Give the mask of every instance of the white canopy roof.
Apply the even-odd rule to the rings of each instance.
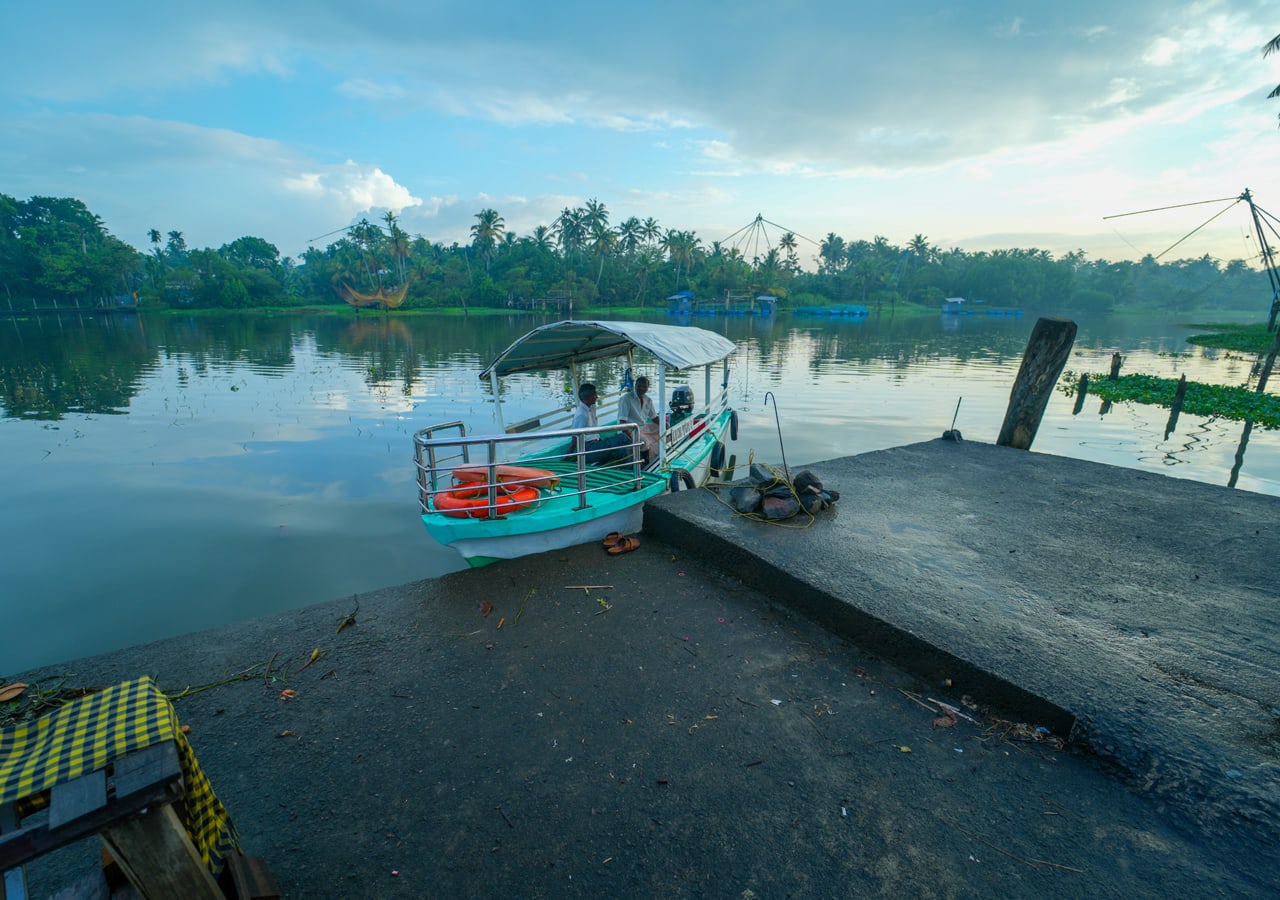
[[[734,351],[735,343],[720,335],[700,328],[631,321],[594,321],[566,320],[539,327],[521,337],[494,360],[481,374],[482,379],[494,374],[500,377],[518,372],[563,369],[578,363],[623,355],[633,348],[641,348],[669,368],[677,371],[712,363],[724,358]]]

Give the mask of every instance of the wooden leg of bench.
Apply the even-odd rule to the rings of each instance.
[[[228,857],[227,866],[232,882],[237,900],[279,900],[281,893],[278,884],[263,859],[257,857],[245,856],[239,853],[233,853]]]
[[[7,871],[0,872],[0,900],[27,900],[28,896],[24,869],[21,865]],[[0,804],[0,834],[17,830],[20,824],[16,814],[16,808],[13,802]]]
[[[28,894],[26,888],[24,869],[19,867],[5,872],[0,875],[0,900],[28,900]]]
[[[105,829],[101,836],[133,886],[145,900],[168,900],[173,897],[188,900],[223,900],[223,895],[185,831],[172,805],[152,806],[148,812]]]

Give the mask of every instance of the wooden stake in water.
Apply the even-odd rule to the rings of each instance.
[[[1022,363],[1014,383],[1004,421],[997,441],[998,445],[1027,450],[1031,447],[1049,399],[1068,358],[1077,332],[1077,324],[1067,319],[1041,318],[1037,322],[1029,339]]]

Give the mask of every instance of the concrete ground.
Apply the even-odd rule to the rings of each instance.
[[[657,500],[645,527],[668,541],[689,547],[771,596],[779,596],[829,628],[931,680],[951,679],[955,686],[1046,724],[1114,766],[1144,792],[1178,807],[1201,828],[1280,836],[1280,596],[1275,577],[1280,498],[985,444],[940,440],[807,466],[842,498],[806,528],[774,527],[732,514],[713,492]]]
[[[980,445],[933,443],[810,466],[843,499],[805,529],[783,529],[737,519],[707,491],[672,494],[648,508],[641,549],[616,558],[591,545],[360,595],[354,626],[338,627],[357,607],[353,597],[21,675],[46,687],[103,684],[151,673],[175,701],[196,753],[238,826],[246,853],[265,857],[289,897],[846,896],[995,897],[1273,896],[1280,877],[1275,851],[1276,601],[1265,580],[1280,501],[1146,474]],[[95,865],[96,849],[84,844],[32,865],[33,896],[44,896]],[[946,716],[934,700],[953,704],[963,716]]]

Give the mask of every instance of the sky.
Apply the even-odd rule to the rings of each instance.
[[[392,211],[408,233],[444,243],[467,242],[478,211],[492,207],[518,236],[593,198],[606,205],[613,225],[632,215],[750,251],[793,230],[807,268],[826,234],[904,245],[919,233],[940,249],[1034,248],[1104,259],[1257,258],[1258,247],[1246,206],[1224,202],[1108,219],[1129,212],[1238,197],[1249,188],[1260,208],[1280,214],[1280,100],[1265,97],[1280,81],[1280,53],[1263,59],[1262,46],[1280,31],[1280,9],[1272,2],[1213,0],[867,2],[863,0],[651,0],[643,4],[307,0],[220,0],[216,3],[50,0],[9,5],[4,16],[6,64],[0,83],[0,194],[79,198],[120,238],[145,251],[150,230],[181,231],[189,247],[217,247],[247,234],[267,239],[287,257],[333,242],[347,225]],[[758,215],[775,226],[741,232]]]

